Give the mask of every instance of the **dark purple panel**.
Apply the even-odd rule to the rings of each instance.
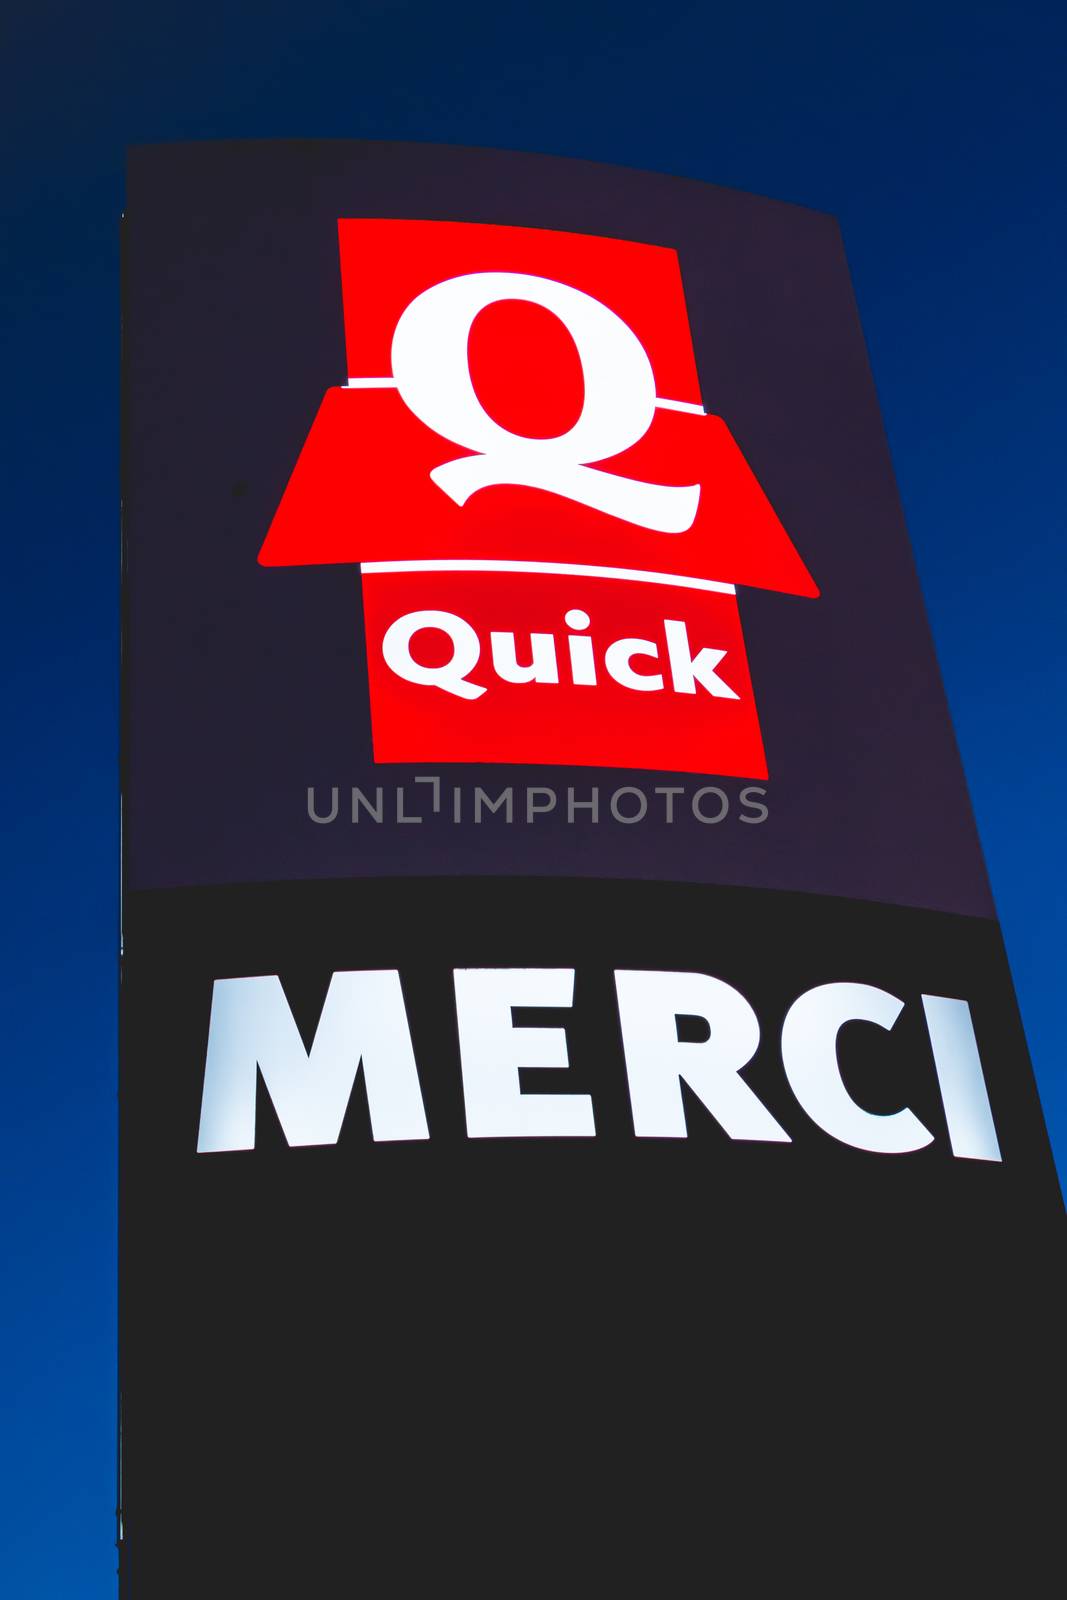
[[[991,900],[898,499],[838,227],[830,216],[691,181],[555,158],[432,146],[302,142],[169,146],[132,151],[124,239],[124,508],[127,554],[126,809],[130,888],[391,873],[563,873],[750,884],[991,915]],[[593,769],[443,768],[442,782],[463,788],[537,785],[602,789],[684,785],[676,823],[568,822],[562,809],[531,824],[456,825],[447,812],[416,826],[346,822],[346,790],[407,782],[408,809],[428,810],[429,788],[410,785],[416,770],[372,766],[357,574],[353,567],[260,569],[255,557],[325,388],[345,379],[336,219],[359,214],[485,221],[598,233],[673,246],[679,252],[706,408],[725,417],[823,593],[816,601],[744,590],[739,600],[770,770],[767,821],[753,827],[737,820],[738,783],[724,783],[734,810],[718,827],[695,822],[687,803],[700,780]],[[307,787],[342,789],[339,820],[318,826],[306,816]]]

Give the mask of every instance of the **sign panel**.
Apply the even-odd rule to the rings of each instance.
[[[631,1574],[619,1509],[635,1500],[654,1540],[675,1523],[695,1440],[736,1460],[771,1426],[843,1441],[861,1395],[879,1448],[861,1455],[866,1476],[921,1471],[909,1441],[933,1405],[954,1439],[999,1407],[988,1364],[1009,1356],[1040,1391],[1040,1343],[1055,1323],[1047,1269],[1061,1208],[1026,1052],[895,492],[838,234],[832,218],[706,186],[579,163],[480,151],[316,143],[172,147],[133,152],[124,230],[125,844],[122,1099],[123,1580],[128,1594],[420,1590],[446,1572],[509,1593],[533,1526],[550,1572],[575,1548],[615,1588]],[[950,1472],[961,1493],[974,1466],[961,1451]],[[550,1489],[582,1522],[543,1509]]]

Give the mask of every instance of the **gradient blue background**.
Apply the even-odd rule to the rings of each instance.
[[[0,104],[7,238],[0,270],[10,325],[1,398],[5,451],[3,672],[9,763],[2,799],[6,859],[2,1310],[0,1340],[5,1396],[0,1494],[0,1587],[13,1597],[114,1595],[117,813],[118,241],[125,145],[140,141],[259,136],[385,137],[513,147],[665,170],[815,206],[840,217],[921,577],[1061,1174],[1067,1171],[1067,1082],[1061,968],[1067,907],[1062,791],[1067,774],[1065,738],[1063,399],[1065,218],[1062,185],[1067,119],[1061,80],[1067,13],[1047,3],[790,4],[464,3],[387,0],[295,7],[264,1],[86,7],[44,0],[10,15],[3,33],[9,80]]]

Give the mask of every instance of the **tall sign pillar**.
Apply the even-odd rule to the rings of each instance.
[[[694,182],[545,157],[411,145],[298,142],[173,146],[133,151],[123,232],[124,906],[121,1090],[122,1583],[126,1596],[468,1592],[684,1592],[746,1513],[768,1539],[787,1513],[837,1519],[880,1551],[906,1484],[963,1563],[978,1550],[954,1511],[1016,1486],[1052,1382],[1062,1204],[897,496],[837,224],[824,215]]]

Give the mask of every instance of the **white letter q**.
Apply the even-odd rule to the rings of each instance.
[[[574,287],[543,277],[521,273],[483,272],[446,279],[412,299],[398,321],[392,343],[392,373],[403,402],[428,428],[476,454],[447,462],[431,471],[432,480],[460,506],[482,487],[516,484],[545,490],[655,531],[675,534],[689,529],[696,515],[701,486],[666,486],[627,478],[590,466],[627,450],[648,431],[656,409],[655,379],[647,354],[631,328],[602,302]],[[582,413],[569,431],[554,438],[536,439],[512,433],[495,422],[484,409],[471,382],[467,352],[469,334],[476,315],[488,306],[504,299],[537,303],[561,319],[574,341],[583,369],[585,392]]]
[[[458,697],[472,700],[486,693],[485,688],[469,682],[465,676],[477,665],[481,647],[477,633],[469,623],[452,613],[438,610],[422,610],[403,615],[394,621],[385,633],[382,644],[383,658],[392,671],[406,681],[421,685],[438,687]],[[425,666],[411,657],[410,646],[413,635],[425,629],[440,631],[448,635],[452,645],[452,656],[446,663],[436,666]]]

